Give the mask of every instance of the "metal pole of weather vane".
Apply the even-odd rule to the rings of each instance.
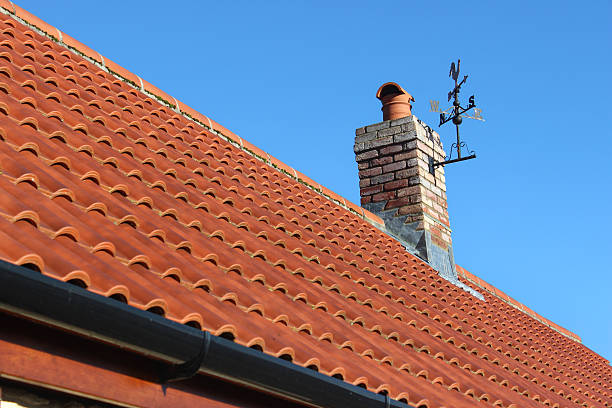
[[[450,121],[456,126],[456,143],[453,143],[450,149],[449,154],[445,157],[445,161],[439,162],[432,157],[429,158],[429,170],[434,175],[436,167],[476,158],[476,154],[468,149],[466,143],[461,141],[460,136],[459,127],[462,123],[464,116],[468,118],[484,121],[481,115],[482,111],[476,108],[473,94],[469,99],[467,107],[462,107],[459,99],[459,95],[462,85],[464,85],[468,77],[466,74],[462,80],[458,82],[460,69],[460,60],[458,60],[456,66],[454,62],[451,63],[449,75],[454,81],[455,86],[448,94],[448,101],[453,100],[452,106],[442,111],[439,110],[439,102],[434,100],[430,101],[431,108],[430,111],[440,113],[440,120],[439,127]],[[469,151],[469,156],[462,156],[462,147]],[[475,113],[471,117],[467,112],[473,108]],[[453,150],[457,151],[457,158],[452,159]]]

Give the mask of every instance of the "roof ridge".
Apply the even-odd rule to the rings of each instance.
[[[380,217],[348,200],[324,186],[320,184],[259,148],[208,117],[185,104],[143,79],[65,33],[22,8],[9,0],[0,0],[0,12],[8,15],[17,21],[28,26],[63,47],[87,60],[118,79],[170,108],[175,112],[204,127],[212,133],[237,147],[276,170],[292,178],[330,201],[355,214],[384,232],[384,222]]]
[[[568,330],[546,318],[540,315],[522,303],[516,300],[494,286],[473,274],[457,264],[456,268],[459,276],[463,278],[504,302],[532,318],[563,335],[581,344],[582,344],[581,338],[576,334]]]

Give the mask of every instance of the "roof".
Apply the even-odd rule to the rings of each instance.
[[[10,2],[0,1],[0,22],[0,258],[128,304],[210,332],[366,388],[421,407],[471,407],[477,402],[500,407],[609,406],[612,369],[607,361],[581,344],[577,336],[545,319],[460,267],[460,279],[470,287],[484,289],[484,302],[439,277],[433,269],[375,226],[383,221],[323,187],[145,81]]]

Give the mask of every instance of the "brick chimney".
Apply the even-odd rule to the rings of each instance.
[[[362,207],[380,216],[385,222],[385,228],[405,245],[408,250],[426,261],[443,276],[453,281],[457,279],[453,256],[450,225],[447,209],[445,178],[443,167],[437,167],[432,175],[430,171],[429,160],[443,161],[445,153],[438,134],[412,114],[410,102],[415,99],[397,84],[390,82],[381,86],[376,95],[381,101],[384,121],[357,129],[354,148],[359,171],[361,199]]]

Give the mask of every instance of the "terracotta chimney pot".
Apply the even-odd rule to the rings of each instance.
[[[412,107],[410,102],[415,100],[414,98],[395,82],[387,82],[378,89],[376,96],[382,103],[383,121],[392,120],[410,116]]]

